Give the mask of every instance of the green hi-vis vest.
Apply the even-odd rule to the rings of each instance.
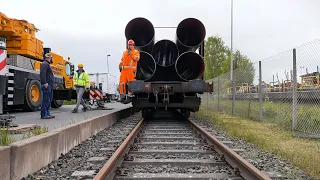
[[[78,78],[78,73],[77,71],[74,75],[73,79],[74,83],[74,86],[78,86],[89,87],[90,83],[89,82],[89,77],[87,73],[86,72],[82,72]]]

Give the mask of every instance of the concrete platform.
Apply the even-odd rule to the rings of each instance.
[[[78,113],[71,113],[71,112],[75,106],[76,105],[65,105],[60,108],[56,109],[51,108],[50,110],[52,115],[57,116],[53,119],[40,119],[40,111],[30,112],[11,112],[10,114],[16,115],[16,119],[13,119],[13,122],[20,125],[21,124],[35,124],[39,125],[43,127],[47,127],[49,131],[62,127],[89,119],[95,117],[102,115],[111,114],[111,113],[133,106],[130,104],[123,104],[116,102],[110,102],[112,103],[107,103],[106,102],[105,107],[111,108],[115,108],[112,110],[96,110],[84,112],[81,111],[82,107],[81,104]]]
[[[31,172],[33,172],[41,168],[57,158],[58,143],[59,133],[54,131],[43,134],[16,142],[11,144],[11,154],[10,158],[11,162],[11,179],[20,179],[25,176],[26,176]]]
[[[5,180],[10,179],[10,147],[8,146],[0,146],[0,179],[4,179]]]
[[[117,109],[107,113],[100,112],[96,111],[90,112],[87,113],[93,117],[85,120],[81,119],[77,122],[60,128],[54,129],[49,132],[13,143],[8,147],[0,147],[0,179],[20,179],[27,176],[29,174],[34,173],[54,160],[58,159],[61,154],[65,154],[84,140],[106,128],[112,126],[115,122],[132,114],[132,108],[122,108],[121,110]],[[72,114],[68,111],[62,116],[61,114],[61,122],[64,118],[68,120],[67,113]],[[80,115],[78,113],[72,116],[75,117]],[[73,122],[69,121],[67,122],[71,123]]]

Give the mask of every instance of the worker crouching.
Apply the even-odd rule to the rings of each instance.
[[[137,70],[137,65],[140,58],[140,52],[134,48],[134,41],[130,39],[128,42],[128,46],[127,50],[123,52],[123,55],[120,63],[119,64],[120,75],[119,90],[120,98],[120,102],[125,103],[125,104],[130,102],[130,97],[129,99],[128,94],[130,94],[130,92],[127,94],[126,86],[128,82],[133,81],[135,81]]]
[[[83,111],[86,111],[88,108],[83,98],[83,95],[86,90],[88,91],[88,90],[90,86],[89,75],[85,72],[83,68],[83,64],[78,64],[78,69],[74,75],[73,79],[75,88],[76,88],[77,98],[77,102],[76,106],[73,110],[72,112],[74,113],[78,112],[78,108],[80,104],[83,106]]]

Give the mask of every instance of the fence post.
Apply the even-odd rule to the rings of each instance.
[[[259,61],[259,120],[262,121],[263,119],[263,114],[262,107],[263,103],[262,99],[263,95],[262,82],[262,72],[261,61]]]
[[[293,52],[293,86],[292,101],[293,105],[292,103],[292,131],[295,131],[297,122],[297,78],[296,61],[296,50],[294,47]]]
[[[235,75],[235,71],[233,71],[232,76],[232,88],[233,86],[232,90],[233,88],[232,95],[232,114],[234,117],[235,113],[235,100],[236,90]]]
[[[207,94],[207,106],[206,111],[206,115],[208,115],[208,113],[207,112],[210,111],[209,104],[209,92],[205,93]]]
[[[218,76],[218,110],[220,113],[220,76]]]

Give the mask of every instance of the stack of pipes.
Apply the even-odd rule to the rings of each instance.
[[[136,79],[138,80],[151,81],[187,81],[200,78],[203,75],[205,68],[203,57],[199,54],[195,52],[201,45],[205,38],[206,30],[202,22],[194,18],[188,18],[181,21],[176,30],[176,38],[175,42],[167,39],[163,39],[155,43],[155,32],[153,24],[149,20],[139,17],[130,20],[125,29],[125,34],[126,40],[133,39],[136,47],[140,52],[140,59],[138,63]]]

